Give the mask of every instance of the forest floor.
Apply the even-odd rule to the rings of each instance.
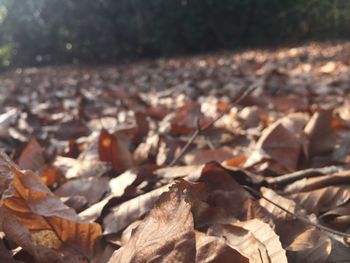
[[[350,255],[350,43],[311,43],[300,47],[216,53],[198,56],[150,60],[114,66],[55,66],[11,70],[0,75],[0,171],[0,262],[110,262],[148,262],[158,259],[171,262],[349,262]]]

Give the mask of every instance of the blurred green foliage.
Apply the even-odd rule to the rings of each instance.
[[[286,43],[313,38],[321,38],[346,37],[350,36],[350,1],[342,0],[150,0],[27,0],[0,0],[0,62],[2,66],[43,65],[47,64],[80,62],[87,63],[113,63],[125,58],[167,56],[168,55],[204,52],[222,48],[227,49],[244,46]]]

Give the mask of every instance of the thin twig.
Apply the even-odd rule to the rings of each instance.
[[[286,174],[276,177],[266,179],[267,183],[270,185],[285,185],[304,178],[308,178],[315,177],[327,174],[332,174],[340,172],[346,170],[350,168],[350,165],[344,165],[340,166],[328,166],[320,168],[311,168],[294,172]]]
[[[350,238],[350,234],[344,233],[327,227],[317,223],[315,223],[311,221],[303,216],[294,213],[281,206],[268,198],[264,196],[259,192],[252,188],[244,185],[243,187],[248,191],[254,195],[265,200],[290,215],[307,224],[315,227],[326,232],[346,238]]]
[[[202,127],[200,125],[198,121],[197,124],[198,124],[196,129],[190,138],[185,145],[181,150],[179,155],[175,158],[172,161],[169,165],[169,166],[173,166],[177,164],[185,154],[196,138],[203,132],[209,128],[225,115],[229,113],[231,109],[231,107],[236,105],[243,101],[243,99],[244,99],[256,89],[260,86],[255,84],[250,87],[242,92],[233,102],[230,108],[229,106],[225,111],[221,112],[218,116],[208,123]]]

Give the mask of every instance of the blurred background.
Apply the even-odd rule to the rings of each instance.
[[[293,44],[311,40],[330,40],[350,37],[350,1],[336,0],[206,0],[88,0],[81,1],[67,0],[0,0],[0,68],[75,63],[93,64],[104,63],[114,63],[127,59],[158,57],[188,54],[196,54],[211,51],[251,47]]]

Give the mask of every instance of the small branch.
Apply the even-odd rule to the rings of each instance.
[[[218,116],[208,123],[202,127],[201,128],[200,123],[201,122],[197,121],[197,127],[196,129],[186,144],[181,150],[180,154],[175,158],[172,161],[169,165],[169,166],[173,166],[177,164],[187,152],[189,148],[197,137],[203,132],[207,130],[209,128],[225,115],[230,112],[232,106],[234,106],[238,104],[256,89],[260,86],[255,84],[250,87],[242,92],[241,93],[233,102],[231,106],[224,111],[219,114]]]
[[[311,168],[294,172],[292,173],[285,174],[280,176],[266,179],[267,183],[271,186],[272,185],[285,185],[301,179],[306,178],[316,177],[321,175],[337,173],[350,168],[350,165],[345,165],[341,166],[328,166],[320,168]]]
[[[263,199],[280,209],[290,215],[303,222],[307,224],[315,227],[321,230],[329,233],[335,235],[345,238],[350,238],[350,234],[344,233],[327,227],[317,223],[315,223],[311,221],[303,216],[294,213],[279,205],[273,201],[268,198],[264,196],[259,192],[248,186],[243,185],[243,189],[244,188],[255,196]]]

